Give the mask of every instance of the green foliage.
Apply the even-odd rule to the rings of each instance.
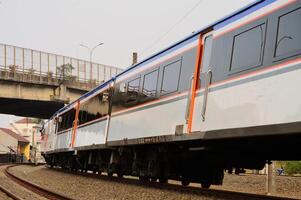
[[[286,161],[285,163],[284,161],[284,166],[283,166],[285,170],[285,173],[290,175],[297,174],[301,174],[301,161]]]
[[[33,123],[40,124],[42,121],[42,119],[37,118],[33,118],[31,119]]]
[[[65,80],[69,80],[72,76],[72,71],[74,68],[71,64],[67,63],[69,64],[64,64],[59,67],[57,67],[57,74],[59,75],[60,79]]]

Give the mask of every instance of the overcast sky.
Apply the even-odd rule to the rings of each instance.
[[[79,46],[80,43],[91,46],[103,41],[104,45],[97,48],[94,53],[93,60],[100,63],[116,66],[122,68],[128,67],[131,63],[132,52],[137,51],[139,59],[144,58],[188,35],[206,25],[211,23],[228,14],[253,1],[253,0],[156,0],[149,1],[142,0],[0,0],[0,43],[25,47],[89,60],[87,50]],[[6,126],[13,117],[0,115],[0,126]]]

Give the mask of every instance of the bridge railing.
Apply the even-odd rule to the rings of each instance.
[[[5,44],[0,44],[0,79],[11,79],[21,81],[37,82],[47,84],[53,84],[61,81],[62,80],[68,80],[80,85],[89,84],[93,83],[93,85],[99,84],[109,79],[122,71],[120,68],[110,66],[96,63],[92,63],[92,69],[91,67],[91,63],[88,61],[70,57],[49,53],[30,49],[13,46]],[[68,66],[68,70],[62,73],[62,67],[66,66]]]

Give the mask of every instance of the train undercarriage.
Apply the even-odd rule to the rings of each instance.
[[[209,188],[212,184],[217,185],[221,185],[223,181],[224,173],[227,170],[231,172],[234,168],[238,172],[243,169],[255,169],[259,170],[263,168],[265,164],[273,160],[301,159],[301,155],[298,149],[298,141],[301,141],[301,136],[297,135],[289,136],[259,137],[251,138],[202,141],[179,142],[130,146],[120,146],[103,149],[99,149],[51,153],[53,154],[44,154],[45,159],[50,168],[55,166],[70,170],[86,172],[101,173],[105,172],[111,177],[114,173],[119,177],[126,175],[135,176],[144,181],[158,181],[161,183],[166,183],[170,179],[181,181],[183,186],[187,186],[190,182],[200,183],[203,188]]]

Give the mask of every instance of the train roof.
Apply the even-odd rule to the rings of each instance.
[[[187,36],[181,40],[178,41],[164,49],[160,51],[155,53],[141,61],[134,65],[127,68],[116,76],[116,78],[123,75],[142,64],[147,63],[145,62],[149,61],[167,51],[193,38],[198,35],[203,31],[211,27],[217,26],[216,27],[216,28],[220,28],[230,23],[235,21],[248,14],[262,7],[275,1],[277,0],[255,0],[255,1],[237,10],[232,13],[227,15],[223,18],[219,19],[219,20],[212,23],[201,28],[197,31],[192,33],[191,35]],[[253,8],[257,5],[258,6],[254,9],[250,10],[249,9]],[[245,12],[248,11],[250,12]],[[218,26],[215,25],[220,25]]]
[[[79,98],[66,106],[57,111],[53,116],[57,115],[59,113],[63,112],[68,109],[72,107],[73,107],[76,102],[84,99],[95,93],[99,90],[105,87],[116,79],[132,70],[142,66],[142,64],[144,64],[151,61],[161,55],[171,50],[179,45],[184,43],[197,36],[203,31],[213,26],[215,30],[223,27],[259,9],[263,7],[276,1],[278,0],[256,0],[224,17],[219,20],[212,23],[203,27],[197,31],[162,50],[156,53],[155,53],[134,65],[127,68],[116,76],[96,87]]]

